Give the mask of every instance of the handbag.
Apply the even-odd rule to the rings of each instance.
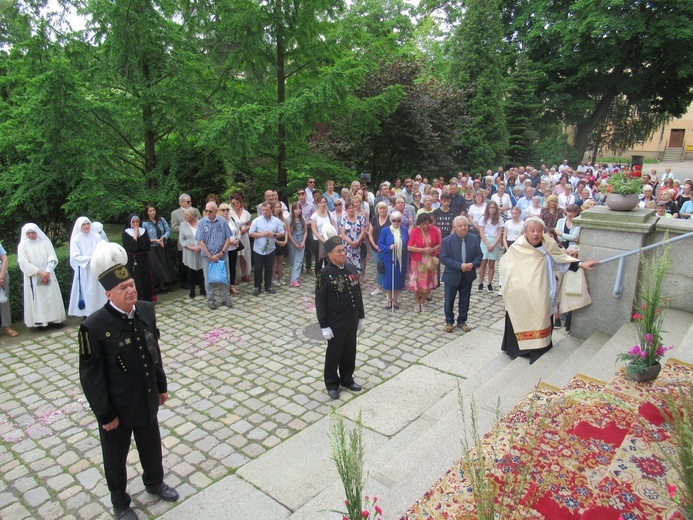
[[[208,269],[208,284],[219,284],[226,285],[228,284],[227,273],[224,259],[217,262],[210,262]]]
[[[244,250],[245,248],[245,247],[242,242],[239,241],[236,251],[238,251],[239,252]]]
[[[427,271],[436,271],[439,264],[439,260],[437,257],[433,256],[429,256],[426,263],[426,267]]]

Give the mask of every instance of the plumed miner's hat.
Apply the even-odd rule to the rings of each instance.
[[[97,278],[106,291],[110,291],[121,283],[131,278],[131,276],[127,268],[127,254],[123,247],[119,244],[102,241],[97,246],[92,256],[90,263],[92,272]]]
[[[342,241],[340,237],[338,236],[333,236],[325,240],[324,245],[324,246],[326,253],[329,253],[333,251],[337,246],[342,245]]]

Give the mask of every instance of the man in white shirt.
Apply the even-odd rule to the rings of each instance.
[[[305,189],[306,195],[306,202],[311,203],[309,204],[314,204],[313,190],[315,189],[315,185],[316,185],[315,179],[311,177],[307,181],[307,185]]]

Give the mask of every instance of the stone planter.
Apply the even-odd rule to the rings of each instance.
[[[632,380],[638,382],[645,382],[650,381],[656,379],[660,372],[662,367],[660,363],[657,363],[648,367],[645,372],[638,374],[629,374],[627,377]]]
[[[608,208],[614,211],[630,211],[638,206],[639,202],[639,195],[635,194],[622,195],[613,193],[609,193],[606,198],[605,203]]]

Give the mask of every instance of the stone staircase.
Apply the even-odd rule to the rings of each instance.
[[[660,162],[679,162],[683,161],[683,148],[677,148],[667,147],[660,159]]]
[[[363,425],[368,475],[365,494],[378,497],[386,519],[400,518],[442,476],[458,461],[462,453],[461,438],[466,435],[458,402],[458,385],[466,402],[475,401],[478,414],[477,428],[481,435],[490,429],[499,417],[508,412],[542,381],[560,389],[578,373],[606,382],[618,370],[614,356],[633,345],[636,339],[634,326],[627,322],[612,337],[596,332],[584,341],[558,331],[554,332],[554,348],[531,366],[525,357],[512,360],[500,351],[503,324],[501,320],[487,328],[478,328],[467,334],[459,336],[376,388],[370,389],[339,408],[339,413],[354,421],[360,414]],[[162,516],[166,520],[177,520],[200,517],[206,520],[259,518],[268,519],[338,519],[342,516],[328,511],[343,509],[344,492],[333,463],[328,438],[330,418],[326,417],[238,469],[235,475],[226,477]],[[665,318],[664,345],[676,345],[666,355],[693,364],[693,314],[670,309]]]

